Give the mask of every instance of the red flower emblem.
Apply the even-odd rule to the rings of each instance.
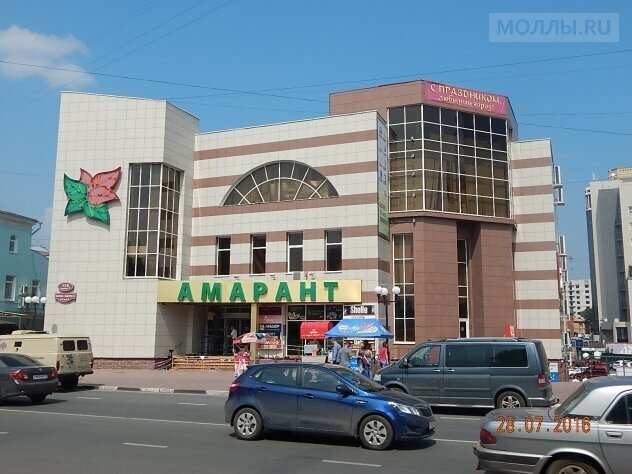
[[[87,198],[88,202],[94,206],[97,206],[112,201],[119,200],[119,198],[113,190],[113,188],[117,185],[121,175],[121,167],[117,168],[117,169],[96,174],[94,177],[88,172],[83,169],[80,169],[81,174],[80,181],[87,185],[88,191]]]

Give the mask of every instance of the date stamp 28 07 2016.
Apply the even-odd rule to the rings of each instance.
[[[543,426],[543,416],[528,416],[523,420],[517,420],[512,416],[498,416],[496,420],[500,423],[496,429],[498,433],[505,433],[524,432],[528,433],[546,431],[546,432],[561,433],[581,432],[585,433],[589,433],[591,429],[591,419],[588,417],[566,417],[554,416],[555,427],[548,423]]]

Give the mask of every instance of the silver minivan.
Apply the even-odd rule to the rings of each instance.
[[[548,360],[542,341],[516,338],[463,338],[430,341],[417,346],[398,362],[380,370],[374,377],[376,381],[391,389],[397,389],[418,397],[433,405],[511,408],[530,406],[547,407],[555,403],[548,374]]]

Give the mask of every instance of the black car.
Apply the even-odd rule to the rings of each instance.
[[[26,355],[10,353],[0,353],[0,405],[6,399],[19,396],[28,396],[33,403],[40,403],[50,394],[57,391],[58,381],[56,368],[44,366],[36,360]]]

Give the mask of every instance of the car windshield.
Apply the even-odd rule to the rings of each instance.
[[[588,396],[588,391],[584,385],[585,384],[581,384],[566,400],[555,409],[555,414],[558,416],[563,417],[573,412],[573,410]]]
[[[364,376],[358,372],[342,367],[335,367],[331,369],[341,376],[351,384],[366,392],[373,392],[380,391],[386,389],[383,386]]]

